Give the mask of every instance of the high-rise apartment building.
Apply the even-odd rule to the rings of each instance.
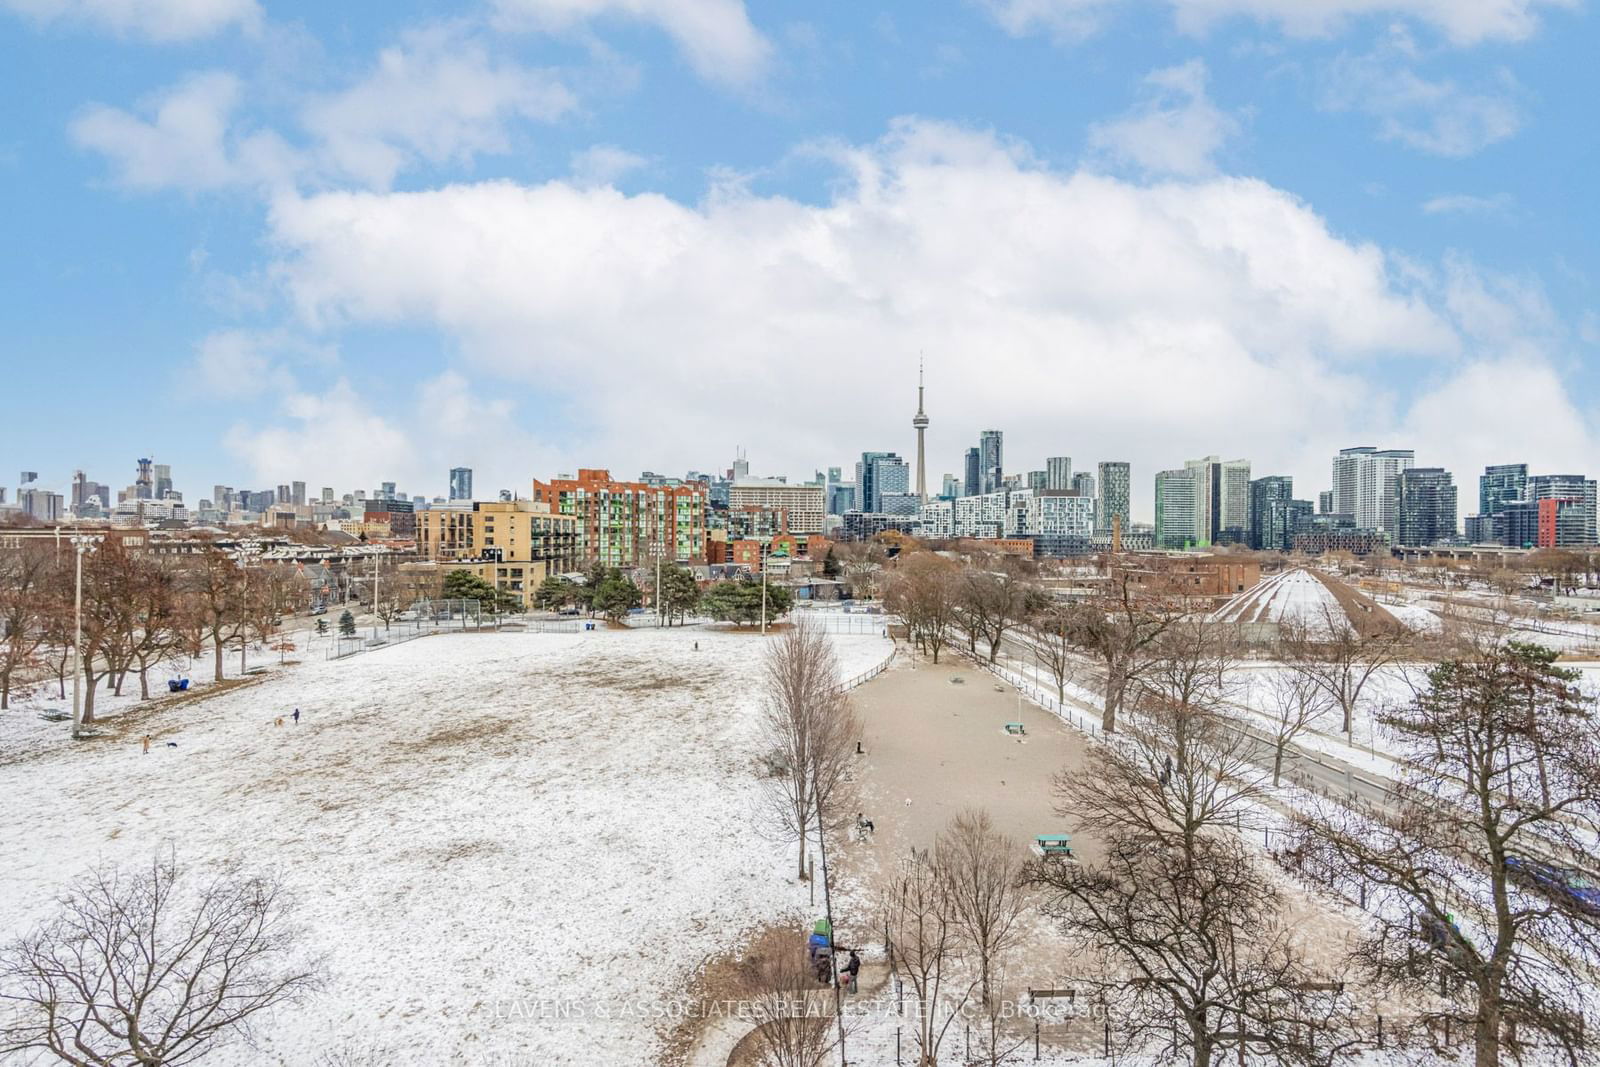
[[[752,509],[781,512],[784,518],[784,530],[789,533],[807,535],[823,533],[825,517],[825,488],[820,485],[793,485],[773,479],[746,478],[733,483],[729,490],[729,512]]]
[[[307,504],[307,483],[303,481],[293,481],[291,484],[291,502],[296,506],[303,506]]]
[[[974,447],[967,449],[964,458],[964,490],[962,495],[969,496],[981,495],[982,489],[982,471],[980,450]]]
[[[1068,490],[1072,488],[1072,462],[1070,457],[1047,457],[1046,462],[1046,484],[1044,488],[1058,490]]]
[[[1112,530],[1114,521],[1120,519],[1120,529],[1125,532],[1131,529],[1130,496],[1130,466],[1127,462],[1112,461],[1098,463],[1099,496],[1096,511],[1096,531],[1108,535]]]
[[[878,513],[883,511],[883,499],[886,494],[904,494],[910,491],[910,467],[894,452],[865,452],[856,467],[856,505],[858,510],[868,513]]]
[[[983,494],[993,492],[1001,488],[1004,479],[1003,462],[1003,432],[998,430],[986,430],[981,432],[979,442],[980,490]]]
[[[1440,468],[1420,468],[1412,467],[1401,472],[1398,479],[1395,543],[1405,546],[1428,546],[1457,537],[1457,491],[1450,473]]]
[[[947,473],[943,477],[940,496],[944,498],[953,498],[961,495],[961,483],[954,474]]]
[[[1587,546],[1596,544],[1596,481],[1577,474],[1533,475],[1529,480],[1529,498],[1536,507],[1546,500],[1572,500],[1571,514],[1564,522],[1552,527],[1557,539],[1553,547]],[[1543,524],[1544,512],[1540,512],[1540,520]]]
[[[1027,471],[1026,478],[1026,487],[1032,490],[1042,490],[1047,488],[1047,473],[1045,470]]]
[[[153,464],[153,499],[162,499],[173,490],[173,482],[170,464]]]
[[[1400,474],[1415,465],[1415,451],[1407,449],[1379,450],[1369,446],[1342,449],[1332,462],[1333,512],[1353,515],[1357,528],[1385,531],[1393,541],[1398,535],[1398,490]]]
[[[1094,475],[1081,471],[1074,474],[1072,478],[1071,489],[1079,495],[1092,500],[1096,495],[1096,483]]]
[[[1487,466],[1479,479],[1479,516],[1492,516],[1500,513],[1506,506],[1528,500],[1528,466],[1524,463]]]
[[[1291,504],[1293,500],[1292,478],[1287,476],[1265,476],[1250,482],[1250,546],[1256,550],[1277,551],[1290,551],[1294,529],[1291,522]]]
[[[709,492],[704,482],[694,481],[675,486],[651,486],[641,482],[617,482],[605,469],[580,469],[575,479],[557,478],[548,483],[535,480],[532,484],[532,499],[547,504],[551,511],[577,518],[577,550],[581,562],[597,560],[613,567],[649,565],[658,553],[667,559],[704,564],[706,557],[706,519]]]
[[[472,481],[473,477],[472,469],[464,467],[459,467],[450,469],[449,476],[449,501],[463,501],[473,499]]]
[[[1334,512],[1333,504],[1334,494],[1332,490],[1324,490],[1319,492],[1318,496],[1317,509],[1317,514],[1330,514]]]
[[[1155,529],[1156,547],[1166,549],[1183,549],[1196,540],[1196,491],[1195,472],[1190,469],[1159,471],[1155,479]]]
[[[1204,546],[1216,543],[1250,544],[1250,463],[1246,460],[1222,461],[1215,455],[1186,462],[1186,469],[1192,472],[1195,485],[1195,514],[1194,537],[1196,545]]]

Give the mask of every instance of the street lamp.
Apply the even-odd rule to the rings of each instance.
[[[77,738],[81,732],[82,720],[81,686],[82,674],[81,640],[82,634],[81,618],[82,612],[82,579],[83,557],[104,540],[104,535],[72,535],[70,540],[76,550],[75,571],[75,619],[73,643],[73,671],[74,675],[73,698],[73,737]]]

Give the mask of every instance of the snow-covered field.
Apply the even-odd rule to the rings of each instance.
[[[365,1064],[654,1064],[670,1023],[655,1012],[684,991],[696,968],[758,923],[805,918],[805,891],[788,880],[792,851],[755,833],[759,637],[697,630],[570,634],[492,634],[431,637],[337,662],[312,661],[277,672],[260,684],[188,703],[149,721],[157,743],[145,756],[133,736],[75,744],[41,737],[32,712],[0,718],[0,735],[24,731],[30,748],[0,748],[0,787],[9,811],[0,832],[0,936],[10,937],[49,911],[57,888],[95,862],[144,863],[168,840],[182,859],[202,864],[233,854],[282,873],[313,947],[327,954],[327,985],[307,1004],[266,1021],[259,1051],[236,1046],[206,1063],[311,1065],[329,1051]],[[882,662],[891,648],[880,636],[834,636],[844,676]],[[301,723],[272,724],[296,706]]]

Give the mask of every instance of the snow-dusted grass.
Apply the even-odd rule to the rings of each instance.
[[[148,720],[158,745],[143,756],[134,736],[41,745],[0,770],[9,816],[0,830],[0,936],[11,936],[48,912],[58,887],[97,860],[139,864],[170,839],[183,859],[206,863],[234,853],[283,873],[314,948],[327,953],[328,985],[311,1003],[266,1021],[261,1051],[237,1047],[206,1062],[311,1066],[326,1049],[354,1054],[356,1062],[422,1064],[513,1062],[627,1065],[659,1063],[670,1021],[652,1014],[663,1001],[684,994],[698,965],[757,924],[804,919],[805,890],[789,881],[792,851],[755,833],[759,637],[702,630],[597,632],[573,635],[491,634],[431,637],[342,661],[311,660],[250,687],[189,703]],[[835,636],[843,673],[850,676],[884,659],[890,646],[879,637]],[[46,725],[29,715],[0,719],[0,734]],[[298,705],[302,722],[272,725]]]

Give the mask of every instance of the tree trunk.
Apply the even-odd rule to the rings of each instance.
[[[214,682],[223,682],[223,640],[219,631],[214,636],[215,645],[214,652]]]
[[[995,637],[990,642],[990,652],[989,661],[992,666],[996,662],[998,651],[1003,638],[1001,637]]]
[[[140,691],[140,700],[150,700],[150,695],[148,681],[148,666],[141,662],[139,671]]]
[[[84,689],[81,724],[90,724],[95,722],[94,709],[94,702],[97,686],[98,677],[94,672],[92,663],[86,663],[84,669]]]
[[[9,696],[11,685],[11,672],[8,670],[0,675],[0,712],[9,708]]]
[[[1276,748],[1275,752],[1273,768],[1273,785],[1275,788],[1279,786],[1281,777],[1281,771],[1284,758],[1284,745],[1280,743]]]
[[[1501,1007],[1497,1000],[1481,1000],[1480,1000],[1474,1027],[1474,1067],[1499,1067]]]

